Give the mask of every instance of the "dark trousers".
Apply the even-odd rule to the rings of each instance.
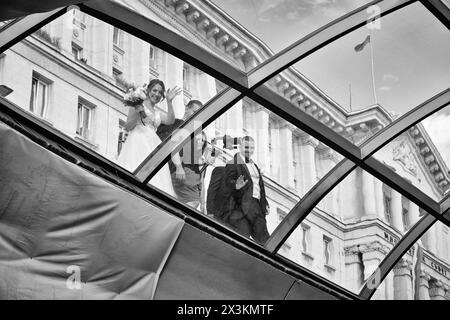
[[[247,212],[243,213],[240,209],[236,209],[227,216],[226,222],[234,228],[239,233],[245,236],[250,237],[250,236],[257,242],[263,245],[267,241],[270,236],[268,232],[266,218],[265,214],[261,210],[259,200],[255,198],[251,198],[252,203],[247,208]]]

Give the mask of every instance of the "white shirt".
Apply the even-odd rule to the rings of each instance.
[[[253,192],[252,196],[257,199],[259,200],[260,198],[260,189],[259,180],[260,178],[258,170],[255,164],[250,159],[250,162],[246,163],[246,165],[250,173],[251,178],[253,183]]]

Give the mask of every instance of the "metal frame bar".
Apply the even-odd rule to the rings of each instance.
[[[66,8],[60,8],[48,12],[32,14],[19,19],[8,26],[0,32],[0,53],[5,51],[28,36],[29,35],[48,23],[62,15],[66,12]]]
[[[298,127],[298,128],[320,140],[328,146],[353,161],[361,161],[361,156],[360,149],[350,141],[338,134],[330,128],[318,121],[314,118],[273,91],[265,85],[264,85],[257,88],[252,92],[248,94],[249,97],[263,106],[276,113],[282,115],[282,117]]]
[[[443,215],[444,215],[445,211],[446,213],[450,208],[450,194],[448,194],[440,203],[440,210]]]
[[[47,124],[39,122],[35,117],[4,98],[0,98],[1,112],[15,119],[15,124],[26,130],[40,131],[40,135],[51,141],[44,146],[51,152],[56,152],[52,145],[63,146],[80,157],[82,160],[72,159],[75,164],[85,168],[84,162],[90,162],[101,169],[105,169],[110,178],[107,180],[121,188],[123,188],[177,216],[183,219],[189,224],[213,236],[218,238],[234,247],[267,263],[291,276],[311,284],[337,297],[358,300],[359,296],[319,276],[312,271],[298,265],[279,256],[270,254],[266,249],[247,238],[238,234],[225,226],[216,222],[212,219],[171,197],[155,187],[142,183],[127,171],[73,140]],[[91,172],[101,178],[106,179],[96,168],[86,168]]]
[[[367,21],[368,15],[366,9],[372,5],[377,5],[381,10],[381,17],[395,11],[407,5],[417,1],[418,0],[375,0],[353,11],[330,23],[301,39],[256,67],[248,73],[248,82],[250,89],[259,86],[267,81],[277,74],[286,69],[295,63],[314,52],[325,46],[329,43],[339,38],[364,25]]]
[[[450,199],[446,198],[438,204],[413,186],[409,185],[403,178],[392,175],[388,168],[373,158],[364,159],[383,145],[372,142],[362,151],[344,138],[340,139],[334,131],[321,128],[317,131],[316,129],[319,122],[299,109],[297,114],[292,105],[281,97],[276,98],[259,88],[253,93],[253,89],[296,62],[338,38],[363,25],[367,19],[362,19],[366,8],[377,3],[382,9],[382,16],[417,1],[407,0],[378,0],[364,6],[307,36],[260,65],[246,75],[227,63],[158,24],[116,3],[93,1],[80,6],[83,11],[119,27],[145,40],[153,43],[169,53],[212,75],[219,80],[242,92],[227,91],[227,97],[222,103],[226,106],[220,110],[220,103],[209,102],[210,109],[214,105],[214,110],[201,109],[189,122],[195,122],[198,118],[211,122],[238,100],[246,95],[278,114],[283,114],[285,118],[291,119],[302,129],[322,141],[325,140],[329,145],[349,158],[351,160],[344,160],[341,165],[333,170],[333,174],[328,175],[308,193],[306,198],[295,206],[297,214],[292,213],[292,217],[296,217],[298,224],[313,208],[312,203],[320,201],[342,178],[336,173],[344,171],[346,165],[359,166],[395,189],[425,209],[430,213],[406,234],[381,264],[385,276],[398,260],[432,223],[438,220],[448,224],[448,220],[437,213],[443,213]],[[0,52],[5,50],[45,24],[65,13],[65,9],[58,9],[47,13],[32,15],[22,19],[0,33]],[[449,10],[439,0],[419,0],[449,28]],[[168,151],[172,151],[170,145],[163,145],[154,155],[159,161],[152,161],[153,165],[149,164],[151,173],[143,180],[148,182],[152,173],[162,166],[161,162],[168,159]],[[288,235],[282,236],[281,231],[266,244],[276,249]],[[403,127],[399,124],[390,129],[391,133],[397,130],[407,130],[404,119]],[[419,115],[410,113],[408,120],[418,119]],[[283,232],[292,232],[294,228],[280,227]],[[374,291],[368,294],[362,289],[361,296],[370,297]],[[299,209],[301,203],[309,205],[309,209]],[[280,109],[278,98],[285,101]],[[336,286],[328,281],[324,281],[327,285]],[[340,147],[339,142],[343,142],[345,147]],[[95,159],[98,155],[89,153]],[[261,92],[267,97],[261,98]],[[387,132],[379,135],[388,136]],[[176,200],[167,199],[177,204]],[[389,141],[396,137],[391,135]],[[174,147],[179,148],[183,142]],[[321,195],[319,189],[324,189]],[[126,23],[120,20],[125,18]]]
[[[370,299],[378,287],[398,261],[410,248],[437,220],[433,216],[429,214],[425,216],[409,230],[407,234],[402,238],[388,254],[375,271],[364,284],[358,295],[363,299]],[[371,282],[375,275],[377,275],[377,285],[375,286],[370,285]]]
[[[450,9],[441,1],[446,1],[444,0],[420,0],[421,3],[432,13],[449,29],[450,29]]]
[[[413,109],[399,118],[399,119],[393,122],[388,126],[360,145],[362,158],[366,159],[412,126],[418,123],[429,116],[450,104],[450,89],[446,89]]]
[[[344,159],[339,163],[318,182],[314,186],[294,207],[275,229],[270,237],[264,246],[272,253],[276,253],[281,246],[295,229],[302,221],[314,208],[326,194],[330,191],[348,175],[352,170],[356,168],[356,164],[347,159]]]
[[[389,168],[372,157],[364,159],[360,153],[361,149],[343,137],[337,134],[332,130],[319,122],[264,85],[254,90],[253,94],[248,92],[248,96],[265,107],[278,114],[307,133],[310,134],[358,165],[365,170],[400,193],[404,193],[406,197],[425,209],[437,216],[441,212],[439,204],[419,189],[409,183],[400,176],[392,173]],[[387,143],[396,137],[392,137],[381,142]],[[393,129],[401,130],[396,125]],[[374,143],[373,150],[377,148]]]
[[[133,173],[142,182],[147,183],[169,159],[171,154],[178,153],[182,146],[190,140],[192,135],[201,132],[201,130],[227,110],[243,97],[241,93],[231,88],[228,88],[217,95],[206,104],[180,127],[176,135],[165,141],[144,160]]]
[[[140,14],[112,1],[90,1],[80,5],[80,10],[103,21],[104,21],[140,38],[145,41],[155,45],[166,52],[184,61],[209,74],[224,83],[240,91],[245,90],[248,86],[246,74],[242,71],[237,69],[223,60],[200,47],[178,34],[168,29]]]

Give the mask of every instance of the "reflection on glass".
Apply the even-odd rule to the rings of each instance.
[[[413,203],[394,190],[385,185],[379,180],[361,169],[357,168],[325,196],[292,233],[279,250],[278,254],[357,294],[364,283],[403,235],[423,217],[424,213]]]
[[[355,144],[359,145],[385,126],[394,121],[401,115],[412,109],[448,87],[450,80],[450,34],[445,26],[418,1],[358,29],[320,49],[268,81],[267,85],[280,95]]]
[[[77,10],[72,10],[38,30],[30,36],[12,47],[0,56],[0,94],[27,111],[37,118],[43,120],[66,135],[108,159],[117,163],[132,172],[161,142],[156,133],[159,124],[169,124],[189,115],[185,114],[185,105],[191,100],[198,100],[204,104],[225,86],[213,78],[190,65],[168,54],[162,50],[115,27]],[[155,92],[151,92],[150,88],[137,108],[142,107],[142,114],[134,106],[125,106],[124,97],[130,88],[146,87],[152,79],[160,79],[165,87],[162,92],[159,86]],[[145,138],[135,140],[139,132],[147,134]]]
[[[279,1],[267,0],[258,1],[250,0],[210,0],[240,24],[258,37],[274,51],[278,52],[300,39],[330,22],[371,1],[366,0],[316,1],[278,0]]]
[[[174,163],[170,163],[173,186],[178,200],[189,205],[227,225],[241,234],[252,238],[262,245],[268,237],[299,200],[305,194],[343,158],[339,154],[250,99],[244,99],[227,111],[184,146],[180,154],[172,158]],[[152,179],[150,183],[159,188],[159,184]],[[253,212],[257,208],[262,211]]]
[[[399,261],[389,273],[377,289],[371,299],[388,300],[450,300],[450,244],[449,228],[440,222],[436,222],[410,249]]]
[[[427,118],[418,124],[410,128],[398,137],[374,154],[375,158],[390,168],[398,175],[405,179],[425,193],[434,200],[439,201],[443,199],[448,193],[450,189],[450,176],[448,168],[450,164],[450,130],[448,125],[450,118],[450,107],[445,107]]]
[[[9,20],[1,21],[0,24],[0,32],[10,24],[16,20],[17,19],[11,19]]]

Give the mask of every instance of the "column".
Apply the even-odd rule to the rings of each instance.
[[[362,268],[363,263],[359,257],[358,252],[352,251],[348,252],[345,252],[346,256],[345,257],[345,267],[346,272],[345,279],[345,283],[344,287],[345,287],[354,292],[357,292],[361,288],[362,284]]]
[[[450,300],[450,286],[446,285],[444,285],[445,294],[444,297],[446,300]]]
[[[87,56],[88,62],[92,67],[108,75],[112,76],[113,56],[113,27],[97,19],[93,19],[90,23],[91,23],[91,28],[90,32],[92,36],[92,40],[91,44],[92,47]]]
[[[426,240],[427,248],[431,253],[435,254],[437,253],[436,240],[437,242],[436,235],[436,224],[433,224],[424,235]]]
[[[280,182],[282,186],[294,189],[294,176],[293,155],[292,132],[290,127],[286,122],[280,129],[280,153],[274,156],[279,158],[281,164],[280,169]]]
[[[256,160],[260,168],[265,172],[269,172],[269,161],[268,157],[269,153],[269,140],[268,131],[269,115],[266,109],[262,107],[257,107],[255,114],[255,118],[256,122],[255,131],[256,136],[254,136],[256,143],[256,149],[255,154],[257,158]]]
[[[414,226],[420,219],[420,215],[419,208],[414,202],[410,201],[409,200],[408,218],[409,216],[410,227]]]
[[[375,200],[377,216],[380,220],[385,221],[385,211],[384,204],[383,187],[383,183],[379,180],[375,178],[374,179],[374,184]]]
[[[430,276],[427,272],[423,271],[420,272],[419,287],[419,291],[418,296],[419,300],[430,300],[429,289],[429,284]]]
[[[129,71],[130,75],[130,81],[138,85],[149,84],[149,78],[150,58],[149,54],[150,50],[150,45],[146,42],[138,38],[131,36],[127,37],[129,43],[125,56]]]
[[[198,100],[205,104],[212,98],[216,95],[217,91],[215,78],[214,78],[200,70],[194,68],[194,73],[193,80],[194,84],[191,90],[192,95],[192,99]],[[215,135],[215,126],[213,121],[208,127],[204,128],[206,134],[209,140],[216,136]]]
[[[303,174],[302,173],[303,181],[303,190],[305,194],[310,190],[312,186],[314,186],[317,181],[316,174],[315,153],[315,149],[319,144],[318,140],[305,133],[301,135],[300,144],[301,142],[300,148],[300,152],[301,162]]]
[[[333,169],[337,162],[337,156],[335,151],[324,144],[320,144],[316,149],[319,154],[319,164],[321,167],[319,175],[320,179]],[[339,215],[339,205],[337,201],[338,194],[338,190],[337,185],[327,194],[319,204],[323,210],[330,214],[335,215]]]
[[[439,280],[434,279],[429,282],[430,287],[429,293],[430,295],[430,299],[433,300],[445,300],[445,292],[443,283]]]
[[[358,217],[358,212],[362,211],[362,206],[359,202],[362,200],[359,194],[360,187],[357,184],[358,172],[358,168],[354,170],[339,184],[341,188],[340,206],[340,210],[342,214],[342,220],[351,220],[350,223],[355,222]]]
[[[362,187],[363,195],[364,215],[367,216],[376,216],[375,190],[374,177],[365,171],[362,171]]]
[[[242,137],[243,133],[243,125],[242,104],[242,100],[240,100],[234,105],[223,115],[221,116],[226,116],[226,134],[230,135],[233,137]],[[255,141],[259,138],[256,137],[252,137],[256,140]]]
[[[402,234],[404,233],[404,229],[402,215],[402,198],[401,194],[394,190],[392,190],[391,193],[391,207],[392,223],[394,228],[395,228]]]
[[[57,19],[51,27],[52,31],[50,35],[55,38],[59,38],[60,48],[66,52],[71,54],[72,50],[72,46],[73,24],[73,15],[72,11],[66,13]]]
[[[380,278],[381,274],[378,268],[381,261],[384,259],[385,255],[374,247],[371,251],[363,252],[364,276],[364,282],[369,280],[368,287],[371,288],[376,288],[375,292],[372,299],[377,300],[382,300],[386,299],[385,290],[385,284],[382,282],[380,282]],[[368,279],[373,276],[370,280]]]
[[[166,90],[170,88],[171,89],[176,86],[183,90],[183,66],[184,62],[181,60],[171,55],[166,53],[163,62],[163,71],[162,78],[166,86]],[[180,119],[183,118],[185,109],[184,102],[183,91],[178,96],[174,98],[172,102],[174,109],[175,117]],[[166,110],[167,110],[166,100],[165,99],[161,106]]]
[[[412,285],[411,262],[407,260],[402,258],[396,265],[393,270],[394,272],[394,300],[413,300],[412,289]]]
[[[385,296],[386,300],[394,300],[394,286],[393,275],[393,271],[392,271],[388,273],[384,281],[385,285]]]

